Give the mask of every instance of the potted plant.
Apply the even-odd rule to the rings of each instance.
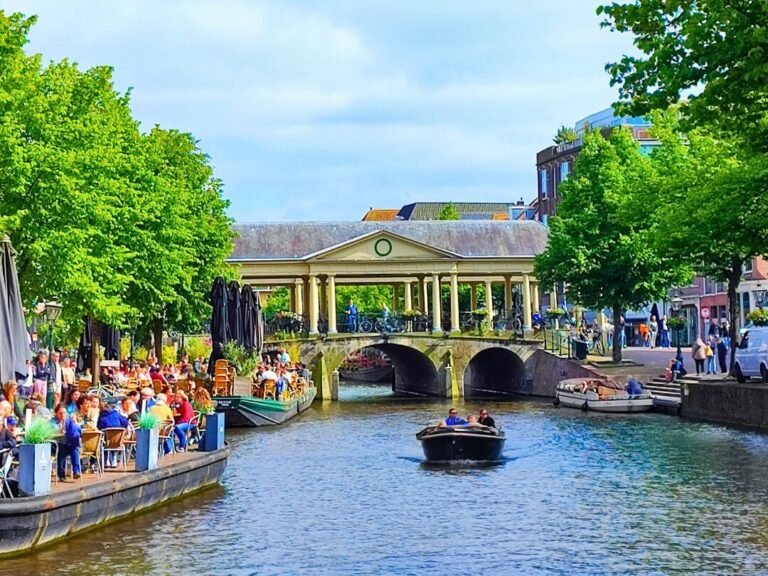
[[[159,418],[154,414],[150,412],[145,412],[139,417],[138,428],[136,432],[136,450],[135,471],[142,471],[152,470],[157,468],[158,463],[159,427]]]
[[[417,309],[408,309],[403,312],[403,317],[406,323],[406,332],[413,332],[413,322],[421,317],[421,312]]]
[[[30,496],[38,496],[50,493],[52,468],[51,449],[50,444],[56,436],[56,428],[46,418],[34,418],[25,429],[24,441],[19,447],[19,491]]]
[[[680,330],[684,328],[686,324],[686,318],[683,316],[673,316],[667,320],[667,325],[670,329],[675,330]]]
[[[768,325],[768,316],[765,311],[761,308],[751,311],[747,316],[747,321],[751,323],[756,326],[764,326]]]

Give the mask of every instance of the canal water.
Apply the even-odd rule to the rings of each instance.
[[[0,562],[0,574],[183,575],[391,575],[662,574],[768,574],[768,437],[659,415],[609,416],[557,408],[541,401],[486,405],[507,433],[506,460],[498,466],[425,466],[415,434],[422,426],[443,416],[449,404],[439,401],[405,401],[389,398],[386,387],[342,386],[343,402],[320,404],[286,426],[272,429],[231,431],[229,438],[234,450],[221,486],[146,514],[87,533],[21,559]],[[460,412],[476,411],[480,404],[459,404]]]

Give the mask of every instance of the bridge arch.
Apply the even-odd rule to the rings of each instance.
[[[475,354],[465,368],[463,380],[464,388],[464,395],[467,399],[480,398],[507,397],[516,395],[516,391],[522,390],[526,375],[526,370],[524,361],[519,355],[507,348],[497,346],[487,348]]]
[[[426,354],[411,346],[387,342],[379,342],[367,344],[357,349],[370,348],[378,350],[390,357],[394,370],[395,376],[393,386],[393,393],[404,395],[429,396],[444,396],[445,392],[439,385],[438,371],[433,362]],[[334,370],[339,368],[335,365]]]

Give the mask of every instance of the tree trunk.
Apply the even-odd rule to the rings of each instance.
[[[622,328],[621,324],[622,308],[620,305],[614,305],[612,310],[613,312],[613,339],[612,358],[614,363],[620,363],[622,360],[622,340],[621,336]]]
[[[101,323],[97,320],[91,317],[91,338],[92,358],[91,367],[92,383],[97,384],[100,380],[100,353],[101,349],[100,344],[100,339]]]
[[[164,326],[162,317],[157,317],[153,322],[152,326],[154,345],[154,352],[159,364],[162,365],[163,339],[163,330]]]
[[[729,373],[734,376],[737,326],[736,317],[736,313],[738,306],[737,293],[737,289],[741,279],[744,260],[740,258],[734,258],[731,262],[730,270],[728,276],[728,311],[730,347]]]

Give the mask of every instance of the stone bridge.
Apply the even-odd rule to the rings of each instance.
[[[328,400],[337,398],[334,382],[335,373],[346,356],[363,348],[370,347],[385,353],[393,363],[395,376],[392,390],[399,394],[449,398],[464,397],[468,398],[499,397],[532,393],[532,384],[540,342],[491,338],[461,336],[457,337],[437,336],[404,333],[387,335],[371,334],[328,336],[308,339],[266,342],[265,351],[284,346],[293,359],[298,359],[308,365],[318,389],[318,398]]]

